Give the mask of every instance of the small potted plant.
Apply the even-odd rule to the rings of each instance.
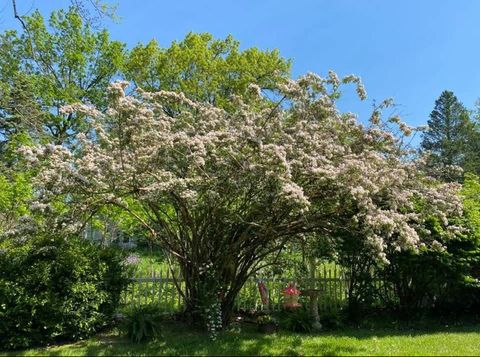
[[[276,331],[278,326],[277,322],[271,315],[265,314],[266,315],[262,315],[258,316],[256,321],[258,326],[258,330],[263,333],[272,333]]]

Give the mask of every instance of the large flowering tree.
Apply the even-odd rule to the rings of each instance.
[[[311,73],[297,80],[278,83],[278,105],[265,104],[258,86],[249,86],[249,95],[258,99],[246,101],[232,96],[235,110],[226,111],[213,105],[193,101],[180,94],[166,91],[146,92],[138,89],[133,97],[125,94],[127,82],[116,82],[109,88],[109,109],[103,113],[83,104],[67,106],[62,110],[83,115],[92,129],[86,134],[77,134],[72,148],[52,145],[24,149],[25,158],[40,168],[36,179],[38,200],[33,206],[48,213],[49,203],[61,197],[70,208],[54,215],[59,228],[84,219],[105,205],[113,205],[129,213],[149,231],[153,239],[158,240],[180,266],[185,284],[181,290],[188,312],[196,313],[211,306],[220,306],[224,323],[228,323],[236,296],[246,280],[265,265],[265,257],[278,254],[289,240],[304,234],[331,236],[340,229],[349,229],[366,237],[376,257],[385,261],[384,248],[409,249],[419,245],[425,217],[432,214],[442,218],[443,225],[448,225],[447,217],[461,210],[453,184],[441,185],[421,176],[413,162],[407,160],[398,140],[385,126],[376,110],[368,127],[360,125],[353,114],[339,112],[335,105],[341,83],[356,83],[360,98],[366,97],[357,77],[349,76],[341,80],[333,72],[325,79]],[[410,128],[393,117],[390,122],[408,135]],[[413,206],[420,200],[426,208],[418,212]]]

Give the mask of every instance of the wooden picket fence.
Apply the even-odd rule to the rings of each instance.
[[[258,288],[259,279],[250,279],[243,287],[236,301],[236,309],[246,311],[270,309],[277,310],[281,308],[283,299],[282,290],[291,282],[295,282],[299,289],[310,288],[320,289],[319,306],[321,311],[335,310],[343,307],[347,300],[348,282],[343,273],[337,266],[332,269],[322,269],[318,271],[315,279],[305,279],[301,280],[293,278],[269,278],[261,279],[266,286],[269,294],[269,302],[268,306],[263,305]],[[149,304],[158,304],[163,310],[173,312],[182,310],[183,300],[175,285],[175,280],[183,290],[183,281],[179,278],[174,279],[168,270],[166,273],[154,273],[149,277],[136,277],[132,279],[132,283],[122,297],[123,304],[134,306]],[[300,301],[307,304],[309,298],[300,296]]]

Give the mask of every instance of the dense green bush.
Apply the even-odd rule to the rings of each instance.
[[[378,264],[371,257],[368,246],[362,246],[364,240],[353,237],[341,240],[345,244],[340,246],[339,263],[346,267],[346,275],[349,281],[347,311],[349,320],[359,321],[374,310],[385,310],[398,312],[404,317],[415,317],[419,314],[435,311],[440,314],[474,312],[478,311],[480,300],[479,268],[480,264],[480,239],[477,235],[470,219],[466,217],[458,219],[456,223],[461,233],[456,234],[455,238],[445,238],[445,233],[440,227],[436,219],[432,217],[426,224],[430,232],[428,239],[437,242],[438,248],[429,244],[421,247],[416,251],[400,251],[390,250],[386,252],[390,264]]]
[[[348,280],[348,302],[347,311],[349,320],[360,320],[373,310],[398,311],[402,317],[418,317],[418,314],[433,312],[437,314],[464,313],[480,313],[480,179],[473,175],[466,175],[463,187],[460,193],[464,206],[463,215],[459,217],[450,217],[450,229],[444,227],[439,217],[433,216],[427,217],[424,223],[426,230],[420,233],[423,244],[416,251],[389,249],[385,251],[389,264],[380,264],[376,261],[366,240],[361,234],[352,234],[348,231],[339,231],[334,249],[337,253],[337,262],[345,268],[345,274]],[[416,213],[428,208],[425,203],[419,200],[414,202]]]
[[[480,247],[478,239],[470,231],[453,239],[442,242],[444,247],[441,251],[430,248],[422,248],[417,254],[410,252],[399,252],[392,254],[389,258],[391,263],[381,272],[384,280],[390,283],[394,290],[395,304],[400,312],[405,315],[427,310],[435,310],[442,313],[457,312],[455,313],[474,311],[479,302],[480,288],[477,271],[480,264]],[[463,226],[467,226],[466,222]]]
[[[75,340],[89,336],[109,322],[119,303],[121,292],[128,286],[130,270],[124,263],[124,254],[112,248],[103,248],[81,239],[74,237],[67,238],[43,234],[22,242],[12,239],[2,242],[0,265],[0,349],[16,349],[41,344],[46,344],[62,340]]]

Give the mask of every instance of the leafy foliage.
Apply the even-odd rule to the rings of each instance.
[[[365,240],[347,235],[341,239],[337,249],[339,262],[345,267],[349,282],[348,310],[350,319],[359,319],[365,315],[366,309],[377,308],[394,309],[406,317],[434,310],[438,313],[461,313],[475,311],[479,307],[480,243],[478,231],[479,195],[478,177],[468,174],[461,192],[464,208],[463,216],[452,219],[452,226],[445,228],[438,217],[427,216],[422,233],[422,242],[431,244],[422,244],[415,250],[400,250],[391,249],[387,250],[388,265],[379,264],[373,260]],[[417,202],[416,209],[421,210],[423,205]],[[454,231],[454,235],[449,234]]]
[[[111,41],[107,30],[93,31],[88,23],[84,21],[78,11],[78,7],[71,7],[68,11],[60,10],[52,13],[47,25],[42,15],[37,11],[30,16],[24,18],[27,30],[20,34],[13,30],[0,34],[0,72],[2,99],[0,103],[0,133],[7,139],[10,134],[25,130],[33,137],[50,136],[58,144],[67,142],[73,133],[85,130],[87,124],[83,118],[60,114],[60,107],[67,104],[82,101],[94,104],[100,107],[105,105],[105,90],[114,76],[118,74],[124,55],[124,45],[116,41]]]
[[[73,237],[66,238],[47,234],[43,234],[36,237],[27,239],[9,239],[2,242],[0,266],[0,345],[6,349],[15,349],[67,339],[74,340],[93,335],[98,329],[109,322],[119,303],[121,293],[129,283],[129,270],[123,263],[123,254],[110,248],[102,249],[86,241]]]
[[[278,315],[280,329],[281,328],[285,330],[294,332],[307,333],[313,331],[313,321],[311,316],[309,312],[306,308],[303,307],[295,309],[281,311]]]
[[[94,224],[115,217],[124,231],[158,241],[167,252],[166,258],[176,257],[186,281],[182,294],[189,310],[200,314],[213,331],[228,322],[234,300],[247,278],[275,263],[289,241],[295,240],[294,247],[307,236],[318,241],[311,245],[350,268],[350,303],[370,305],[383,298],[368,279],[374,274],[387,274],[401,306],[422,306],[459,291],[459,281],[472,281],[476,244],[470,235],[451,229],[460,210],[455,185],[440,185],[418,172],[419,164],[405,159],[408,153],[399,148],[401,141],[383,126],[377,107],[367,128],[358,124],[352,114],[340,113],[336,106],[341,84],[355,83],[361,100],[367,97],[358,77],[348,76],[340,80],[332,71],[325,79],[311,73],[296,81],[288,80],[290,64],[275,51],[261,51],[253,47],[242,51],[232,36],[218,41],[209,34],[188,34],[185,39],[162,49],[154,40],[127,53],[122,43],[110,40],[107,31],[93,31],[76,8],[52,13],[48,25],[38,12],[25,19],[27,31],[20,35],[10,30],[0,36],[0,135],[2,160],[21,172],[16,150],[21,144],[28,163],[37,166],[35,189],[30,188],[28,176],[9,171],[0,175],[0,186],[9,192],[0,195],[0,217],[9,223],[0,229],[6,230],[27,211],[25,201],[34,193],[36,206],[55,233],[66,227],[77,232],[87,218]],[[429,168],[473,167],[475,136],[466,110],[451,92],[443,92],[429,121],[431,130],[424,136],[423,148],[433,152]],[[413,130],[397,119],[387,120],[407,135]],[[137,331],[153,329],[147,319],[140,322]],[[418,196],[426,202],[420,211],[413,207]],[[129,80],[108,85],[117,75]],[[438,177],[451,181],[458,178],[439,173]],[[110,278],[122,276],[120,265]],[[412,275],[425,263],[424,274]],[[424,233],[430,228],[435,239]],[[132,83],[136,90],[127,95]],[[41,145],[31,148],[30,141]],[[479,219],[471,212],[470,220]]]
[[[146,45],[139,45],[132,49],[125,62],[124,71],[126,79],[133,81],[136,86],[148,91],[166,90],[180,92],[189,98],[201,102],[207,102],[222,108],[233,110],[235,106],[231,100],[232,95],[239,95],[247,99],[247,89],[249,85],[254,84],[267,91],[275,89],[275,83],[288,77],[291,62],[281,58],[277,50],[269,51],[262,51],[256,48],[250,48],[243,51],[239,50],[239,43],[230,36],[222,40],[214,39],[211,34],[205,33],[200,34],[190,33],[181,42],[173,42],[169,48],[161,48],[157,42],[153,40]]]
[[[2,222],[0,225],[0,234],[4,233],[14,227],[19,218],[28,213],[28,201],[32,196],[31,187],[29,183],[29,175],[22,173],[14,173],[9,177],[0,173],[0,221]]]
[[[392,264],[384,270],[386,279],[392,283],[394,287],[400,310],[405,312],[423,309],[434,309],[445,312],[452,311],[461,312],[470,311],[478,306],[479,301],[478,296],[480,289],[479,279],[480,255],[480,237],[478,233],[478,223],[476,219],[480,205],[479,196],[474,194],[478,189],[478,179],[471,175],[467,175],[462,194],[464,206],[464,215],[455,219],[454,224],[449,228],[458,232],[453,237],[448,234],[436,217],[429,217],[426,222],[428,239],[434,239],[437,243],[430,246],[422,246],[418,253],[412,252],[391,252],[391,259]]]
[[[143,306],[135,307],[127,311],[122,327],[124,330],[126,335],[132,342],[137,343],[147,342],[161,336],[161,324],[162,316],[158,307],[154,305],[145,305]]]
[[[465,178],[463,186],[461,191],[461,195],[463,198],[463,204],[466,216],[471,224],[476,238],[480,240],[480,177],[472,174],[467,174]]]

